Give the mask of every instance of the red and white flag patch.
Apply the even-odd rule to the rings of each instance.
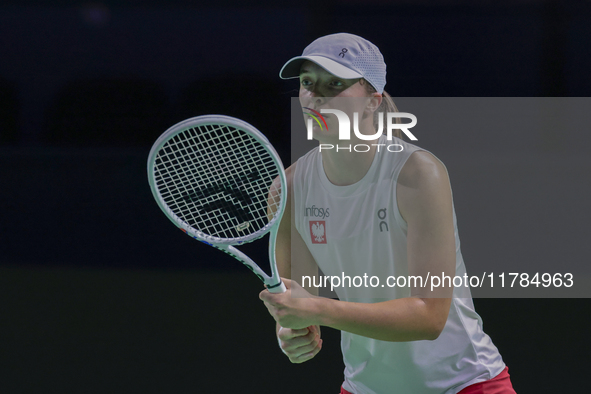
[[[310,228],[311,240],[312,244],[326,244],[326,228],[325,221],[309,221]]]

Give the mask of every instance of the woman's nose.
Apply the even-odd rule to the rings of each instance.
[[[312,107],[316,107],[322,105],[325,101],[325,97],[317,92],[307,91],[306,94],[300,95],[300,100],[305,106]]]
[[[311,104],[316,105],[321,105],[324,103],[325,99],[324,94],[323,96],[320,92],[314,91],[311,93],[310,100],[311,98]]]

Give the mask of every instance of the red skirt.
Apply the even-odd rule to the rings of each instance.
[[[508,367],[504,367],[506,368],[497,376],[489,380],[471,385],[461,390],[458,394],[516,394],[513,388],[510,380],[510,376],[508,372]],[[341,387],[341,394],[354,394],[347,391]]]

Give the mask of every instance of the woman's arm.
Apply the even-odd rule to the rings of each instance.
[[[289,290],[282,294],[272,294],[263,290],[260,296],[265,302],[271,313],[281,326],[298,329],[312,325],[322,325],[376,339],[390,341],[433,340],[438,337],[447,322],[453,288],[439,288],[432,292],[428,287],[411,289],[411,297],[370,304],[347,302],[324,298],[292,298],[290,293],[298,286],[286,281]],[[437,159],[427,152],[418,151],[412,154],[401,171],[398,182],[397,197],[400,212],[408,226],[407,237],[407,255],[410,275],[419,275],[425,278],[429,272],[433,275],[454,275],[456,258],[451,189],[446,169]]]
[[[292,219],[294,213],[293,194],[293,175],[296,163],[286,170],[286,181],[288,189],[285,211],[279,227],[276,242],[276,260],[279,273],[283,280],[291,282],[288,278],[292,278],[292,271],[295,277],[302,277],[299,275],[318,275],[318,268],[312,256],[295,228],[295,224]],[[297,330],[291,328],[283,327],[277,322],[276,333],[280,347],[292,363],[300,363],[310,360],[322,349],[322,342],[320,328],[317,324]],[[313,292],[317,288],[307,289]],[[297,252],[292,255],[292,249]]]

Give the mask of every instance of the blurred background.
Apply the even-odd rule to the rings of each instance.
[[[4,393],[167,393],[172,392],[337,393],[343,370],[337,331],[323,328],[324,349],[312,362],[292,366],[277,347],[272,320],[258,296],[262,284],[233,259],[184,236],[169,223],[152,198],[146,178],[146,159],[152,143],[166,128],[186,118],[212,112],[240,117],[265,132],[286,163],[290,163],[290,97],[297,95],[297,82],[279,80],[278,73],[285,61],[300,54],[307,44],[321,35],[344,31],[361,35],[380,47],[388,67],[386,90],[395,97],[586,97],[591,93],[591,0],[526,0],[482,1],[454,0],[255,1],[247,3],[225,0],[204,4],[186,0],[63,1],[3,0],[0,4],[0,391]],[[589,124],[572,128],[540,127],[514,140],[497,141],[490,133],[458,141],[426,130],[418,143],[441,157],[450,172],[464,258],[470,273],[470,260],[487,259],[519,267],[519,261],[531,259],[560,270],[561,259],[589,261]],[[575,392],[587,387],[589,299],[474,299],[485,329],[502,353],[518,393]],[[247,254],[266,262],[265,245],[247,247]],[[490,147],[501,143],[513,146],[510,154]]]

